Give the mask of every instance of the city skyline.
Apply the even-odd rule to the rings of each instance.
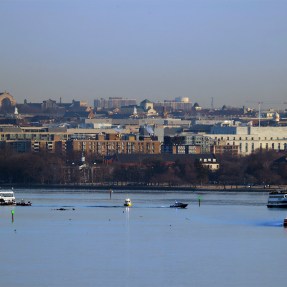
[[[281,106],[286,101],[287,87],[285,77],[287,70],[287,41],[285,36],[287,25],[287,1],[252,1],[242,0],[234,1],[214,0],[198,1],[176,0],[141,0],[137,1],[125,0],[92,1],[66,0],[53,1],[41,0],[0,0],[0,7],[2,14],[0,20],[1,33],[3,41],[0,74],[0,92],[9,91],[20,103],[26,99],[37,102],[51,98],[57,100],[61,98],[65,102],[82,99],[92,105],[94,99],[114,97],[133,98],[139,101],[146,98],[155,102],[178,97],[189,97],[190,101],[210,108],[212,100],[215,108],[225,105],[238,106],[260,102]]]

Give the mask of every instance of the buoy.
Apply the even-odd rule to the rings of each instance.
[[[198,204],[200,208],[201,202],[201,196],[199,194],[198,199]]]
[[[14,221],[14,210],[11,210],[12,220],[12,224]]]
[[[287,218],[285,218],[283,224],[284,227],[287,228]]]

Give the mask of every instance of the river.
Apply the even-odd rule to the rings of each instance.
[[[29,200],[33,203],[31,207],[13,206],[0,206],[1,265],[0,274],[0,286],[50,286],[121,286],[197,286],[262,286],[285,286],[287,254],[285,246],[287,239],[287,229],[282,227],[283,220],[287,215],[287,210],[266,208],[268,193],[203,192],[199,194],[191,192],[115,191],[111,195],[107,192],[49,190],[14,190],[18,201],[22,199]],[[190,203],[186,209],[173,209],[168,207],[176,200]],[[134,205],[130,208],[122,207],[126,197],[130,197]],[[12,221],[12,209],[15,213]]]

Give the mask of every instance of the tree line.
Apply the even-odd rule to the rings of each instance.
[[[115,162],[109,164],[105,163],[101,157],[94,157],[86,158],[85,163],[79,161],[81,154],[77,153],[71,154],[67,156],[51,153],[17,153],[12,150],[0,149],[0,186],[6,184],[20,184],[24,185],[41,184],[45,185],[54,184],[85,184],[122,185],[144,185],[167,186],[194,186],[203,184],[240,185],[280,185],[287,184],[287,162],[277,163],[277,159],[286,155],[273,151],[258,151],[250,155],[242,157],[220,156],[216,157],[221,167],[215,172],[203,167],[198,161],[192,161],[178,160],[172,163],[167,163],[162,160],[154,160],[144,161],[139,165],[128,165]]]

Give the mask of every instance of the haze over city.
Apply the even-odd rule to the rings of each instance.
[[[287,1],[217,0],[196,1],[192,0],[63,0],[0,0],[0,29],[2,41],[1,50],[0,83],[0,92],[9,91],[20,103],[25,100],[39,102],[50,98],[67,102],[73,99],[83,100],[93,104],[94,98],[123,97],[141,100],[146,98],[156,102],[177,97],[189,97],[192,102],[198,102],[203,106],[210,107],[212,97],[215,108],[223,105],[240,106],[261,101],[274,106],[280,106],[286,101],[287,89],[286,75],[287,71],[287,41],[286,37],[287,19]]]

